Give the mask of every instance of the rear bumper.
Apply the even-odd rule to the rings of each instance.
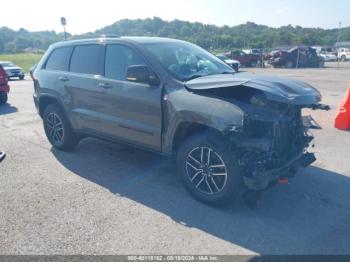
[[[7,76],[10,77],[24,77],[24,72],[7,72]]]

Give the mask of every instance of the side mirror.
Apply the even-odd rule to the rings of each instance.
[[[143,83],[153,85],[159,85],[160,83],[159,78],[155,75],[150,73],[150,72],[147,66],[141,65],[132,65],[134,66],[129,66],[127,69],[127,80],[132,82]]]

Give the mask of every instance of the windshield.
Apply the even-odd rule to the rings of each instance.
[[[9,62],[2,62],[4,63],[0,63],[3,67],[14,67],[15,65],[13,63]]]
[[[174,77],[182,81],[187,81],[198,77],[217,74],[221,74],[234,73],[233,69],[228,66],[219,59],[198,46],[189,43],[181,42],[173,42],[171,43],[147,43],[143,45],[157,58],[157,59]]]

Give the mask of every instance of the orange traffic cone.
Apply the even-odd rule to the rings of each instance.
[[[350,85],[349,83],[349,88],[346,94],[344,99],[340,104],[338,109],[338,113],[335,120],[335,127],[338,129],[346,130],[350,130]]]

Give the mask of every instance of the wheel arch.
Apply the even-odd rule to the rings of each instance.
[[[67,114],[66,110],[62,102],[56,97],[49,94],[45,94],[40,96],[38,104],[38,109],[40,117],[43,118],[43,114],[48,105],[53,104],[57,105],[62,111],[65,116],[68,120],[69,123],[74,130],[75,128],[75,127],[74,123],[69,115],[70,114]]]
[[[63,108],[63,107],[61,103],[60,103],[58,99],[50,95],[42,95],[41,97],[40,95],[38,106],[39,114],[42,118],[45,110],[49,104],[55,104],[61,108],[62,110]]]
[[[182,121],[184,122],[179,123],[176,128],[173,134],[171,141],[171,150],[173,154],[177,154],[176,153],[182,144],[187,138],[200,133],[207,132],[214,135],[219,136],[223,136],[222,132],[218,129],[214,127],[204,124],[196,122]]]

